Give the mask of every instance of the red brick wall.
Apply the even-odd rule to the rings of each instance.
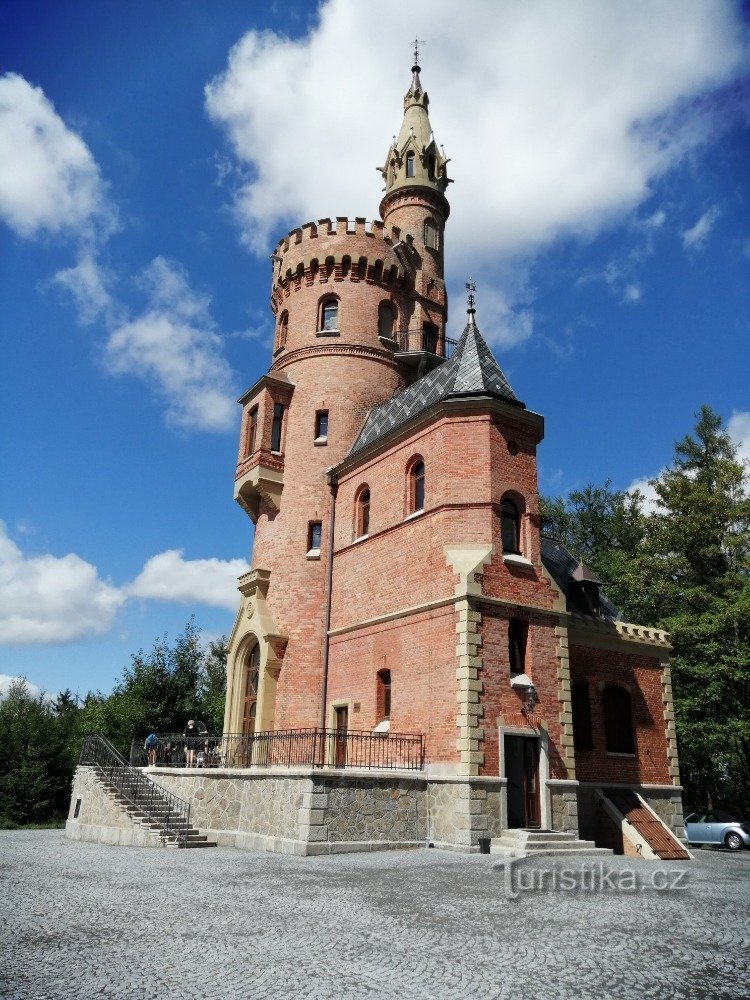
[[[593,751],[576,751],[576,777],[581,781],[669,784],[666,738],[663,711],[660,662],[656,657],[572,646],[570,650],[571,683],[585,681],[589,683],[593,741]],[[605,744],[602,692],[601,687],[608,684],[618,684],[627,688],[631,694],[636,754],[634,758],[613,756],[606,753]]]
[[[455,614],[452,606],[337,636],[331,639],[329,670],[329,703],[339,699],[350,699],[361,707],[350,715],[349,724],[352,729],[372,730],[377,723],[376,678],[378,670],[391,670],[391,731],[425,733],[428,761],[457,761],[456,740],[456,711]]]
[[[510,669],[508,645],[508,621],[510,617],[525,617],[528,623],[526,671],[534,683],[539,699],[534,715],[546,724],[549,736],[550,778],[564,778],[568,776],[560,751],[560,704],[558,694],[556,644],[554,630],[557,618],[534,612],[522,615],[517,611],[497,608],[480,602],[483,667],[482,676],[484,689],[480,700],[484,708],[485,739],[483,747],[485,758],[482,775],[499,775],[499,745],[497,720],[499,716],[520,712],[522,704],[521,696],[510,687]]]

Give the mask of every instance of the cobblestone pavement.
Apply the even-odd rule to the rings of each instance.
[[[224,849],[184,851],[111,847],[67,841],[59,831],[0,833],[0,997],[21,1000],[106,997],[144,1000],[278,998],[532,998],[654,998],[734,1000],[750,995],[750,852],[698,851],[695,863],[652,863],[622,859],[535,860],[512,864],[508,895],[507,870],[497,858],[425,850],[308,859]],[[682,871],[686,886],[658,890],[650,883],[656,871],[658,884],[673,882]],[[577,889],[563,888],[563,867]]]

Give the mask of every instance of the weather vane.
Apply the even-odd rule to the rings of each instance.
[[[423,40],[419,40],[416,36],[414,42],[414,64],[416,67],[419,63],[419,45],[423,45],[427,43]]]
[[[476,285],[471,276],[465,286],[468,293],[467,299],[468,307],[467,311],[471,313],[475,312],[475,299]]]

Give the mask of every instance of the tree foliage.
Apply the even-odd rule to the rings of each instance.
[[[111,695],[90,692],[80,701],[67,689],[53,701],[31,694],[24,680],[14,683],[0,703],[0,738],[7,766],[0,770],[0,827],[60,821],[67,812],[71,782],[84,734],[100,732],[107,736],[127,758],[133,738],[142,741],[148,730],[181,733],[189,717],[202,721],[212,733],[221,732],[224,709],[227,646],[225,638],[211,641],[205,649],[200,642],[200,632],[192,618],[172,644],[166,635],[156,640],[151,651],[134,653]]]

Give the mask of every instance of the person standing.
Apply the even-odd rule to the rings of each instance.
[[[148,755],[148,766],[152,767],[156,765],[157,749],[157,742],[158,738],[156,732],[152,731],[148,735],[144,743],[144,750],[146,750]]]
[[[185,753],[186,767],[191,767],[195,766],[196,751],[200,735],[200,731],[194,720],[190,719],[187,724],[182,734],[186,738]]]

